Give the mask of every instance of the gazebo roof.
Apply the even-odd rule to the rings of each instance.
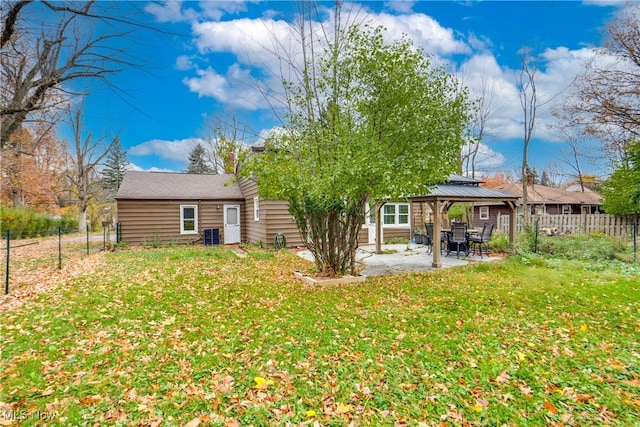
[[[437,185],[429,189],[427,194],[414,196],[413,195],[412,200],[417,201],[434,201],[436,200],[444,202],[463,202],[484,201],[488,200],[509,203],[515,203],[519,196],[513,194],[478,186],[482,181],[477,179],[464,177],[459,175],[451,175],[446,183]]]

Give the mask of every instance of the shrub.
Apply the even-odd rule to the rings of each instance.
[[[60,225],[62,233],[69,233],[77,230],[77,219],[66,217],[59,218],[44,214],[38,214],[34,210],[26,208],[8,207],[0,206],[0,232],[5,236],[7,230],[10,230],[12,239],[29,238],[56,234]]]
[[[489,250],[493,252],[506,253],[510,251],[510,245],[508,235],[500,233],[495,233],[487,244]]]
[[[400,237],[392,237],[385,241],[385,244],[408,244],[410,241],[408,239]]]
[[[537,252],[558,258],[579,260],[600,261],[612,260],[624,257],[626,249],[625,243],[619,239],[612,238],[602,234],[593,234],[591,235],[553,236],[539,235],[537,238]],[[525,234],[519,240],[519,253],[530,253],[534,252],[533,241],[533,237]]]

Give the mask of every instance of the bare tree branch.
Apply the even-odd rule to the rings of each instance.
[[[109,77],[125,68],[141,66],[140,59],[131,56],[124,48],[118,48],[116,41],[130,37],[136,27],[148,28],[148,26],[134,21],[130,15],[125,18],[119,17],[121,3],[106,5],[93,1],[83,2],[17,1],[7,3],[8,12],[3,17],[3,26],[0,62],[0,78],[3,89],[0,99],[0,150],[11,134],[21,127],[31,113],[54,107],[67,97],[70,82],[97,79],[117,92]]]

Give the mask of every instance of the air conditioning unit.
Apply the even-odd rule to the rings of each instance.
[[[220,230],[217,228],[213,229],[204,229],[204,244],[207,246],[215,245],[219,245],[220,243]]]

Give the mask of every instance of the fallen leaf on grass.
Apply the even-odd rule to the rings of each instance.
[[[182,426],[185,427],[196,427],[200,425],[201,421],[200,417],[196,417],[184,425]]]
[[[533,396],[533,392],[531,388],[525,383],[522,383],[519,387],[519,389],[525,396],[530,398]]]
[[[274,384],[273,380],[263,378],[258,376],[254,378],[255,384],[254,388],[258,390],[263,390],[268,388],[269,386]]]
[[[347,404],[339,403],[338,403],[336,411],[336,413],[340,414],[344,414],[348,413],[352,410],[352,406]]]
[[[509,382],[510,378],[509,374],[505,371],[503,371],[495,378],[495,382],[499,384]]]
[[[618,369],[626,369],[626,365],[623,364],[614,359],[609,359],[608,362],[611,367]]]
[[[607,351],[608,351],[612,349],[612,346],[610,344],[603,342],[602,342],[600,346],[601,349]]]
[[[557,408],[551,402],[547,401],[546,400],[543,404],[544,408],[549,412],[553,414],[557,414],[558,412]]]

